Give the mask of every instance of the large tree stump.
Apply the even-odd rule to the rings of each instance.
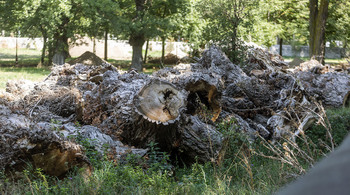
[[[146,119],[152,122],[159,124],[161,123],[165,125],[173,123],[180,118],[180,113],[184,110],[185,106],[186,98],[186,93],[179,90],[173,85],[167,82],[155,79],[150,82],[143,87],[140,91],[134,98],[134,102],[136,109],[136,111]]]

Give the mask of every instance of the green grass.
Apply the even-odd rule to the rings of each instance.
[[[40,62],[41,52],[40,50],[30,49],[18,49],[18,62],[16,65],[15,56],[15,49],[0,48],[0,67],[7,66],[7,67],[12,66],[35,66]]]
[[[29,168],[24,172],[25,178],[16,182],[8,179],[3,175],[2,183],[0,183],[0,192],[11,194],[23,194],[32,192],[35,194],[137,194],[236,194],[271,194],[276,191],[283,185],[290,180],[284,178],[283,171],[285,167],[276,161],[252,157],[249,163],[250,171],[246,169],[247,165],[238,158],[219,166],[210,163],[202,164],[195,163],[191,166],[182,168],[177,167],[175,173],[171,173],[162,168],[163,165],[159,160],[148,164],[150,168],[146,169],[136,164],[130,163],[117,165],[110,161],[106,160],[101,160],[95,165],[95,169],[92,175],[87,179],[79,174],[79,170],[72,171],[66,179],[61,180],[45,175],[41,170]]]
[[[6,86],[6,82],[9,80],[22,80],[41,81],[47,77],[50,72],[50,68],[44,68],[24,67],[20,68],[18,67],[0,67],[0,76],[1,74],[0,81],[0,90],[4,90]]]
[[[147,158],[142,158],[135,155],[129,155],[123,160],[117,162],[108,160],[106,156],[101,156],[92,149],[89,140],[83,140],[75,139],[86,148],[91,148],[86,150],[86,154],[94,167],[91,177],[82,176],[83,169],[75,169],[64,179],[60,180],[56,178],[45,175],[41,169],[35,169],[29,166],[23,173],[23,178],[19,180],[14,181],[6,177],[4,173],[0,171],[0,193],[13,194],[271,194],[273,194],[282,187],[296,178],[295,175],[300,175],[300,170],[285,163],[258,155],[261,152],[266,155],[273,155],[272,151],[263,146],[263,140],[250,143],[247,138],[247,135],[235,132],[235,120],[227,122],[223,122],[217,125],[218,131],[222,132],[227,139],[228,146],[223,160],[218,164],[209,162],[204,164],[195,163],[189,166],[176,166],[171,168],[168,154],[159,151],[154,143],[150,147]],[[345,119],[350,118],[350,108],[339,109],[329,110],[330,115],[329,119],[332,124],[339,123],[337,127],[339,134],[343,136],[348,132],[348,121],[340,120],[341,115]],[[303,168],[307,170],[312,166],[301,160]],[[306,132],[306,136],[314,136],[312,130]],[[324,131],[323,135],[319,134],[317,136],[326,136]],[[288,151],[280,148],[283,153]]]

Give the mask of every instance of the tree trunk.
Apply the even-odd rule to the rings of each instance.
[[[165,39],[167,38],[163,37],[162,38],[162,52],[161,59],[161,63],[164,67],[165,53]]]
[[[316,21],[318,13],[318,0],[310,0],[309,3],[309,12],[310,10],[309,17],[309,57],[312,58],[314,53],[314,40],[316,24]]]
[[[105,35],[104,51],[104,60],[107,61],[108,59],[108,28],[106,28]]]
[[[310,0],[309,8],[310,8],[309,30],[310,34],[309,46],[310,58],[314,58],[320,62],[320,63],[324,64],[325,52],[325,34],[326,22],[328,15],[328,10],[329,0],[321,0],[319,7],[318,4],[318,0]]]
[[[16,37],[16,44],[15,57],[15,63],[17,66],[18,62],[18,34]]]
[[[93,41],[93,54],[97,55],[96,54],[96,39],[94,36]]]
[[[48,39],[48,65],[51,66],[53,62],[54,48],[54,41],[52,39]]]
[[[147,63],[147,59],[149,44],[149,39],[147,39],[146,46],[145,55],[144,56],[143,63]]]
[[[56,40],[56,45],[55,52],[52,59],[52,63],[56,65],[62,65],[66,62],[65,61],[66,58],[64,50],[65,44],[65,43],[60,40]]]
[[[143,63],[142,56],[142,48],[145,42],[145,39],[143,35],[138,35],[134,36],[132,35],[129,40],[129,43],[132,47],[133,51],[132,56],[132,60],[131,69],[134,69],[140,72],[142,72],[142,67]]]
[[[46,34],[43,34],[43,45],[41,57],[41,61],[40,62],[41,66],[43,66],[45,62],[45,56],[47,45],[47,38]]]
[[[142,72],[143,63],[141,62],[143,61],[142,58],[142,46],[138,45],[133,45],[135,46],[132,46],[133,51],[132,56],[132,60],[131,69],[134,69],[140,72]]]
[[[60,35],[58,34],[54,37],[56,37],[56,39],[54,43],[54,47],[55,47],[53,56],[52,61],[53,64],[62,65],[65,63],[65,59],[70,56],[69,55],[68,37],[64,34],[65,35]]]
[[[282,56],[283,52],[283,39],[281,38],[279,38],[279,55]]]

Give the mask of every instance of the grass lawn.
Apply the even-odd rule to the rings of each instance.
[[[50,72],[50,68],[45,68],[25,67],[20,67],[22,68],[14,67],[0,67],[0,90],[4,90],[6,86],[6,82],[9,80],[21,80],[25,79],[26,80],[37,81],[41,81],[47,77]]]
[[[5,66],[9,67],[10,66],[35,66],[38,64],[40,60],[41,52],[40,50],[30,49],[19,49],[18,52],[18,64],[15,63],[15,49],[1,48],[0,48],[0,67],[4,67]]]

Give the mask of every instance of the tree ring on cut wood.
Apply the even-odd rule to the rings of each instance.
[[[220,95],[215,85],[212,85],[204,80],[199,80],[195,82],[187,84],[186,88],[185,89],[190,92],[189,93],[187,100],[188,104],[187,105],[187,113],[193,115],[209,115],[210,119],[215,122],[221,112]]]
[[[170,123],[174,123],[179,117],[181,112],[184,108],[187,94],[175,88],[175,86],[168,82],[155,79],[152,80],[143,87],[134,98],[134,103],[137,112],[149,121],[154,122],[158,124],[162,123],[162,124],[166,125]]]

